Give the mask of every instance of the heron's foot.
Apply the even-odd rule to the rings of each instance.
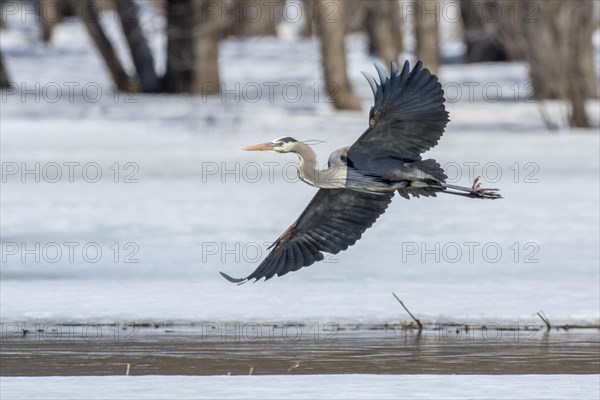
[[[481,177],[477,177],[474,181],[470,192],[480,198],[495,199],[503,198],[497,191],[500,189],[494,189],[482,188],[480,183],[478,183]]]

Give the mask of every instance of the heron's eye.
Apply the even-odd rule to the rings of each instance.
[[[281,147],[282,145],[283,147],[284,143],[283,141],[279,141],[278,143],[277,141],[277,145]]]

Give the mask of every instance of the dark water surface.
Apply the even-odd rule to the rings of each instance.
[[[185,327],[141,327],[89,326],[83,325],[46,327],[45,331],[31,330],[26,333],[3,331],[0,349],[0,376],[17,376],[124,375],[130,363],[130,375],[173,375],[322,374],[580,374],[600,373],[600,331],[596,329],[542,330],[469,330],[453,327],[419,332],[399,327],[345,329],[322,326],[282,326],[272,327],[251,324],[226,326],[213,323],[207,326]]]

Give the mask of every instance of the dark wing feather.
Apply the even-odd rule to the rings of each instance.
[[[348,150],[348,158],[357,169],[376,172],[377,168],[373,168],[380,160],[388,158],[409,161],[417,161],[421,159],[420,154],[435,146],[442,135],[449,120],[444,104],[444,92],[436,76],[431,74],[419,61],[409,73],[409,63],[405,62],[402,71],[398,72],[397,66],[393,63],[391,76],[387,77],[382,67],[375,65],[380,79],[380,85],[368,74],[363,72],[373,91],[376,103],[371,109],[369,127],[363,134]]]
[[[281,276],[291,271],[295,271],[303,267],[308,266],[324,258],[322,252],[336,254],[354,244],[387,208],[394,194],[392,193],[376,194],[359,192],[346,189],[320,189],[300,216],[278,239],[272,246],[272,250],[252,274],[243,279],[235,279],[221,272],[222,276],[233,283],[242,283],[248,280],[264,278],[269,279],[276,275]]]

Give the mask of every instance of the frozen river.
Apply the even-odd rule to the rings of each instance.
[[[157,131],[112,122],[110,131],[92,120],[68,126],[50,137],[36,123],[2,118],[2,159],[20,165],[60,165],[65,175],[58,183],[34,180],[36,174],[8,176],[1,189],[3,255],[1,300],[3,320],[113,321],[132,320],[334,320],[342,322],[384,322],[406,317],[390,294],[395,291],[421,319],[505,321],[538,319],[534,314],[542,308],[554,322],[598,323],[598,137],[584,133],[547,136],[528,134],[489,135],[449,132],[435,154],[442,164],[463,166],[461,183],[468,183],[468,169],[463,163],[490,163],[504,175],[491,185],[501,187],[505,200],[481,201],[441,195],[437,198],[405,200],[397,197],[383,216],[354,247],[320,263],[265,283],[233,285],[220,278],[219,271],[243,277],[253,270],[266,254],[266,247],[300,214],[315,190],[279,174],[294,159],[279,155],[245,154],[238,148],[277,135],[273,133],[240,135],[222,141],[198,135]],[[91,165],[105,174],[96,184],[76,175],[72,183],[67,180],[66,162]],[[226,172],[264,165],[257,182],[254,176]],[[345,138],[336,138],[319,147],[327,151]],[[136,183],[122,181],[132,172]],[[276,162],[272,177],[267,163]],[[115,184],[115,167],[121,174]]]

